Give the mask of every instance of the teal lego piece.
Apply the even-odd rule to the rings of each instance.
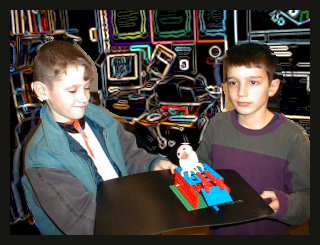
[[[223,180],[225,179],[213,169],[207,164],[205,163],[203,163],[204,169],[211,173],[214,177],[219,178]]]
[[[202,195],[209,206],[211,206],[217,211],[219,211],[218,205],[226,203],[233,202],[233,200],[230,195],[228,191],[226,189],[222,190],[221,190],[219,186],[213,186],[211,187],[210,188],[210,192],[207,193],[203,188],[201,191]]]

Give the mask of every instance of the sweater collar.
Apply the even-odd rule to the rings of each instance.
[[[269,133],[273,131],[281,125],[285,118],[285,117],[280,114],[276,112],[273,118],[266,126],[261,129],[249,129],[244,127],[239,123],[238,118],[238,114],[235,109],[232,111],[231,112],[230,117],[232,125],[240,132],[244,134],[249,135],[256,136],[265,134]]]

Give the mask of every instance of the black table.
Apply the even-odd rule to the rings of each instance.
[[[154,171],[150,172],[137,174],[106,181],[100,184],[98,188],[96,220],[95,234],[100,235],[106,234],[113,235],[138,235],[159,234],[167,231],[187,228],[207,226],[215,226],[235,223],[257,219],[265,217],[273,213],[273,211],[254,189],[234,170],[225,169],[223,170],[215,169],[224,179],[226,184],[231,188],[230,194],[234,202],[227,204],[219,205],[220,210],[216,212],[213,207],[209,207],[191,211],[187,210],[170,188],[169,186],[173,184],[174,179],[169,170]]]

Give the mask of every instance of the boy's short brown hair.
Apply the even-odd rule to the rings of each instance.
[[[62,74],[66,73],[67,68],[71,66],[84,66],[85,69],[84,78],[85,81],[93,81],[97,79],[97,75],[95,65],[90,56],[88,56],[82,48],[78,44],[67,41],[59,40],[54,40],[46,43],[40,47],[37,54],[34,59],[33,64],[33,81],[39,81],[43,83],[52,88],[52,83],[58,79]]]
[[[229,67],[234,66],[244,66],[249,68],[254,67],[265,69],[267,73],[270,82],[276,78],[276,71],[279,71],[280,66],[276,57],[272,52],[268,45],[263,44],[254,42],[248,42],[246,43],[240,44],[232,47],[228,49],[224,57],[223,66],[223,70],[224,82],[226,81],[227,73]]]

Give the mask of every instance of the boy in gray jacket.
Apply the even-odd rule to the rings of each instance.
[[[39,50],[34,60],[32,87],[40,101],[45,101],[40,122],[26,146],[24,164],[25,162],[25,173],[22,180],[27,200],[36,224],[42,234],[94,234],[97,187],[101,181],[153,170],[170,169],[173,174],[175,166],[168,159],[159,155],[152,155],[137,146],[134,135],[126,131],[120,123],[114,119],[106,109],[89,102],[90,94],[90,84],[97,79],[97,72],[93,61],[78,45],[63,41],[54,40],[46,43]]]

